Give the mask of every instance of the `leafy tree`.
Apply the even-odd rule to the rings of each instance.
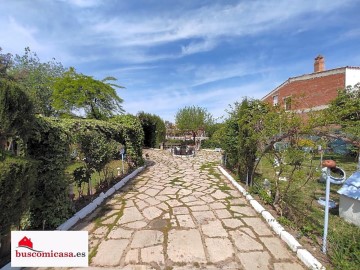
[[[339,90],[338,95],[330,104],[328,108],[319,112],[314,112],[310,115],[308,123],[308,132],[311,132],[315,135],[327,138],[329,140],[340,139],[351,145],[353,150],[358,152],[359,156],[360,148],[360,83],[352,87],[348,87],[342,90]]]
[[[54,80],[62,76],[65,70],[61,63],[57,62],[53,59],[47,63],[42,63],[36,53],[32,52],[28,46],[25,50],[24,56],[16,55],[13,60],[13,64],[9,72],[9,73],[18,83],[28,95],[34,104],[34,112],[46,116],[50,116],[54,115],[54,110],[52,106],[52,97]]]
[[[192,133],[194,144],[197,133],[200,129],[204,129],[209,125],[213,123],[213,119],[210,113],[204,108],[199,107],[195,106],[189,106],[191,107],[186,107],[179,110],[176,115],[176,125],[179,130],[185,132],[190,132]]]
[[[11,54],[2,54],[2,49],[0,46],[0,78],[7,78],[8,80],[9,76],[7,72],[12,65],[13,63]]]
[[[86,165],[86,176],[91,175],[92,171],[97,171],[99,175],[105,167],[112,159],[114,155],[117,150],[117,145],[114,141],[110,141],[102,134],[98,132],[94,131],[88,131],[79,135],[79,141],[81,150],[85,157],[84,161]],[[90,178],[87,179],[90,180]]]
[[[156,147],[162,142],[165,140],[166,133],[166,129],[164,121],[158,116],[156,115],[143,112],[139,112],[137,116],[140,120],[142,127],[144,131],[144,146],[149,147]]]
[[[65,113],[70,114],[75,111],[79,111],[84,110],[88,118],[101,119],[106,119],[117,113],[122,113],[123,111],[121,104],[123,101],[116,93],[114,87],[124,88],[113,83],[116,79],[112,77],[107,77],[101,81],[97,80],[92,77],[77,73],[74,68],[71,68],[65,72],[63,77],[56,79],[54,84],[53,103],[54,108],[58,110],[61,113]]]
[[[244,99],[241,103],[235,103],[235,108],[230,112],[230,116],[226,123],[226,128],[223,148],[228,154],[228,158],[229,166],[236,170],[240,178],[244,180],[246,179],[248,184],[252,184],[253,171],[256,163],[256,157],[259,145],[259,137],[263,128],[263,118],[267,111],[266,105],[261,103],[260,101]]]
[[[333,122],[341,125],[344,132],[348,134],[348,136],[359,142],[360,136],[360,83],[359,83],[353,87],[349,87],[343,90],[339,91],[338,95],[336,99],[332,101],[329,107],[326,112],[327,114],[332,116],[332,120]],[[360,148],[360,142],[356,145]]]
[[[209,124],[206,128],[206,134],[210,139],[213,135],[213,134],[224,126],[224,123],[213,123]]]
[[[89,183],[89,182],[91,179],[91,175],[93,171],[85,166],[81,166],[81,167],[75,169],[73,173],[73,176],[78,189],[79,197],[82,197],[83,195],[83,183]],[[90,194],[90,190],[89,188],[89,192]],[[89,187],[90,189],[90,186]]]

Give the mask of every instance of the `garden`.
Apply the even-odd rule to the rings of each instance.
[[[223,148],[224,154],[223,163],[235,177],[277,217],[279,222],[289,230],[293,232],[293,235],[330,269],[358,269],[360,262],[360,246],[358,240],[360,236],[360,228],[353,224],[347,222],[339,217],[339,196],[337,192],[341,186],[332,184],[330,197],[338,206],[330,210],[327,255],[321,252],[324,223],[324,207],[318,203],[319,198],[325,196],[325,183],[320,181],[322,173],[321,160],[331,159],[337,162],[337,167],[343,169],[332,172],[334,178],[347,178],[358,169],[360,126],[359,110],[360,106],[360,89],[359,84],[353,88],[340,91],[338,98],[331,103],[329,109],[319,112],[310,112],[305,116],[297,113],[287,112],[276,106],[272,107],[257,100],[244,99],[241,103],[236,103],[230,112],[229,117],[210,139],[215,146]],[[340,140],[347,144],[346,151],[335,149]],[[342,175],[344,170],[347,176]]]
[[[79,73],[73,68],[66,69],[58,62],[41,63],[35,54],[27,48],[23,56],[0,55],[0,204],[2,208],[0,215],[0,265],[8,259],[10,233],[11,229],[22,230],[50,230],[56,228],[97,195],[119,181],[134,169],[144,163],[142,152],[143,147],[157,148],[164,143],[167,130],[171,130],[173,136],[188,134],[188,141],[168,140],[164,146],[197,145],[196,137],[205,132],[209,139],[200,143],[202,148],[221,148],[224,154],[223,165],[277,217],[279,221],[329,268],[340,269],[357,269],[360,264],[360,228],[339,218],[339,207],[331,209],[329,226],[328,251],[326,255],[321,252],[324,217],[324,209],[317,201],[324,196],[325,186],[321,180],[321,160],[332,159],[346,172],[347,177],[357,170],[360,145],[360,85],[339,91],[339,95],[330,105],[328,109],[301,114],[285,111],[277,106],[270,106],[260,101],[246,98],[230,107],[228,118],[221,123],[216,123],[206,109],[193,106],[180,109],[176,116],[176,125],[165,123],[159,116],[142,112],[135,115],[124,114],[121,98],[117,96],[115,88],[124,88],[114,83],[115,78],[107,77],[101,80]],[[331,198],[338,206],[339,200],[338,185],[331,185]],[[344,142],[346,151],[336,151],[335,146],[339,141]],[[332,172],[339,177],[346,177],[340,172]]]

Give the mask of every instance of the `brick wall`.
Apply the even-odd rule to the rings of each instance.
[[[332,74],[322,77],[308,78],[310,79],[291,81],[290,82],[277,89],[277,91],[267,97],[264,101],[273,104],[273,96],[278,95],[278,103],[280,106],[284,106],[284,98],[291,97],[291,110],[299,110],[310,109],[314,107],[325,105],[329,104],[337,95],[337,91],[344,88],[345,84],[345,73],[340,73],[336,74]]]

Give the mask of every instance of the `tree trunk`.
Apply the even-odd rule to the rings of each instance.
[[[196,132],[192,131],[193,138],[194,146],[196,143]]]

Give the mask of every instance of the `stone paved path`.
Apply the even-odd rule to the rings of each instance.
[[[145,150],[149,155],[151,165],[146,170],[113,196],[103,207],[97,210],[74,229],[89,230],[92,269],[116,268],[125,269],[237,269],[290,269],[295,270],[304,268],[295,256],[288,250],[286,246],[269,228],[234,187],[232,187],[216,167],[220,157],[218,153],[201,151],[196,157],[173,157],[166,151]]]

